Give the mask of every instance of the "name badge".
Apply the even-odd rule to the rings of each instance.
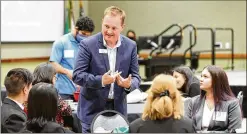
[[[222,112],[216,111],[216,115],[214,112],[213,115],[213,120],[218,121],[226,121],[227,113],[226,112]],[[216,116],[216,117],[215,118],[215,116]]]
[[[64,50],[64,57],[67,58],[74,58],[74,50]]]
[[[99,53],[107,53],[107,49],[99,49]]]

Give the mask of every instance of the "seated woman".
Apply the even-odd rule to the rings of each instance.
[[[240,128],[241,126],[242,119],[241,115],[241,111],[238,99],[236,99],[230,88],[227,76],[223,69],[219,67],[213,65],[209,65],[204,68],[201,74],[200,85],[201,90],[202,88],[201,94],[192,98],[188,105],[187,110],[185,110],[185,115],[192,119],[193,119],[194,124],[196,131],[221,131],[232,132],[236,129]]]
[[[193,97],[200,94],[200,83],[198,78],[196,78],[190,68],[185,66],[181,66],[173,69],[173,73],[172,74],[173,76],[176,80],[177,89],[182,92],[184,98],[185,97]]]
[[[38,83],[43,82],[55,85],[56,79],[56,72],[52,65],[48,62],[44,63],[39,64],[34,70],[33,75],[33,78],[34,76],[33,85],[34,85]],[[71,108],[65,101],[61,99],[60,95],[58,95],[59,99],[58,108],[58,110],[56,118],[56,122],[63,126],[64,126],[64,121],[63,117],[66,116],[72,116],[72,112]]]
[[[144,111],[142,115],[142,119],[138,119],[134,121],[130,124],[130,132],[133,133],[191,133],[195,132],[193,128],[193,124],[191,119],[183,117],[183,103],[181,95],[177,89],[176,86],[176,82],[174,78],[172,76],[168,75],[160,74],[154,78],[153,82],[149,90],[147,91],[148,95],[147,100],[145,104]]]
[[[134,41],[136,41],[136,35],[134,31],[132,30],[128,30],[126,36],[130,39]]]
[[[52,84],[44,83],[39,83],[35,85],[34,85],[30,91],[28,98],[28,117],[25,128],[25,132],[30,131],[33,133],[69,133],[73,132],[69,130],[64,128],[59,124],[55,122],[55,118],[57,113],[58,107],[57,108],[58,98],[58,94],[55,88]]]

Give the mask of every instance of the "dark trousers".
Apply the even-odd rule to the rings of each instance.
[[[109,101],[109,99],[106,103],[105,110],[114,110],[114,100]],[[109,113],[105,113],[102,115],[107,116],[112,116],[116,114],[114,113],[113,113],[107,112]]]
[[[105,110],[114,110],[114,100],[108,100],[106,101]]]
[[[91,125],[83,122],[81,122],[82,132],[83,133],[91,133],[90,126],[91,128]]]

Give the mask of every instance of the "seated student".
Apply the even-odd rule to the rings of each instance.
[[[137,43],[137,39],[135,31],[130,29],[129,31],[128,29],[126,36],[130,39]],[[140,49],[138,45],[137,46],[137,54],[138,52],[138,55],[140,50],[138,49]]]
[[[147,91],[148,95],[147,100],[145,104],[144,111],[142,115],[142,119],[138,119],[134,121],[130,124],[130,128],[129,128],[131,133],[191,133],[195,132],[193,128],[193,124],[191,119],[183,117],[183,103],[181,95],[177,89],[176,86],[176,82],[174,78],[172,76],[168,75],[160,74],[154,78],[153,82],[149,90]]]
[[[25,128],[25,130],[31,131],[33,133],[69,133],[73,131],[71,131],[62,127],[61,125],[55,122],[55,119],[57,114],[58,106],[57,108],[58,99],[58,95],[57,91],[53,85],[52,84],[44,83],[41,82],[33,86],[29,94],[28,99],[28,119]]]
[[[201,90],[202,88],[201,94],[192,98],[188,105],[187,110],[185,110],[186,116],[192,119],[195,127],[196,131],[223,131],[232,132],[236,129],[240,128],[242,120],[241,115],[241,111],[238,99],[235,98],[231,90],[229,85],[227,76],[223,69],[219,67],[212,65],[207,65],[203,70],[201,74],[200,85]]]
[[[5,78],[4,83],[5,86],[7,91],[7,97],[3,100],[1,108],[1,125],[2,133],[16,133],[21,131],[24,127],[25,123],[27,119],[26,115],[24,111],[24,107],[22,104],[27,100],[29,92],[32,86],[33,76],[32,78],[32,73],[26,69],[22,68],[17,68],[10,70]]]
[[[181,66],[173,69],[173,76],[176,80],[177,89],[182,92],[184,98],[185,97],[193,97],[200,94],[200,83],[198,78],[194,76],[194,75],[190,68],[185,66]]]
[[[33,84],[34,85],[40,82],[43,82],[55,85],[56,79],[56,72],[54,68],[49,62],[45,62],[40,64],[34,69],[33,76],[34,77]],[[72,112],[71,108],[65,101],[61,99],[60,95],[58,95],[59,97],[58,110],[56,118],[56,122],[63,126],[64,126],[64,121],[63,117],[66,116],[72,116]]]
[[[128,30],[126,36],[130,39],[136,42],[136,35],[134,31],[132,30]]]

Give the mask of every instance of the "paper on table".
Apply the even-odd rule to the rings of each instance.
[[[128,94],[127,97],[127,103],[137,103],[142,101],[146,99],[148,95],[146,94],[148,93],[142,92],[138,89],[135,89],[135,90]]]

